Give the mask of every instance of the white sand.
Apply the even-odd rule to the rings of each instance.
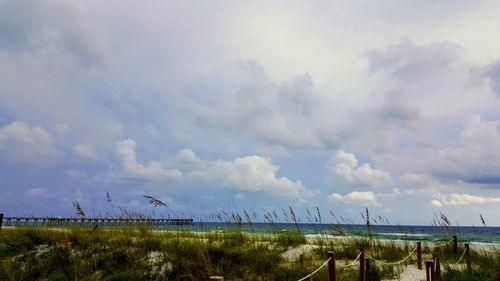
[[[318,245],[304,244],[288,250],[282,254],[283,258],[284,258],[287,260],[292,260],[299,257],[302,253],[303,254],[310,252],[319,247]]]
[[[419,281],[426,280],[425,269],[425,267],[423,270],[419,270],[416,265],[409,265],[404,268],[404,270],[399,277],[400,278],[394,279],[386,279],[382,281]]]

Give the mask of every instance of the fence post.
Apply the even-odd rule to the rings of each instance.
[[[220,276],[212,276],[208,279],[210,280],[213,281],[211,280],[220,281],[224,281],[224,277]]]
[[[456,255],[458,252],[458,244],[457,237],[455,234],[453,237],[453,251]]]
[[[299,263],[300,267],[303,267],[304,263],[304,254],[300,254],[299,257]]]
[[[417,266],[419,270],[422,270],[422,257],[421,246],[421,242],[417,242]]]
[[[335,257],[335,252],[329,251],[327,253],[327,257],[330,258],[328,265],[329,281],[336,281],[336,268],[335,262],[336,264]]]
[[[441,279],[441,273],[439,257],[438,253],[433,253],[433,257],[435,272],[434,272],[436,281]]]
[[[0,213],[0,231],[2,226],[3,220],[3,215],[4,217],[3,213]]]
[[[359,279],[361,281],[366,281],[365,268],[365,250],[364,248],[360,248],[361,253],[360,256],[359,260],[360,264],[360,267],[359,272],[360,270]]]
[[[429,260],[425,262],[426,268],[426,281],[435,281],[434,274],[434,262]]]
[[[469,244],[467,242],[465,245],[465,253],[466,259],[467,269],[470,273],[471,269],[471,260]]]
[[[369,259],[365,259],[365,267],[366,269],[365,268],[366,275],[365,273],[367,281],[371,281],[371,270],[370,261]]]

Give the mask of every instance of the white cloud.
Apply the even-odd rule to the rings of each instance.
[[[56,147],[52,135],[43,128],[41,127],[30,127],[26,122],[14,122],[1,128],[0,129],[0,157],[10,163],[28,164],[43,167],[50,167],[55,165],[62,159],[62,154]]]
[[[439,201],[435,199],[431,201],[431,205],[435,207],[441,207],[443,204]]]
[[[170,169],[166,167],[165,163],[154,161],[149,162],[146,166],[142,164],[137,162],[136,153],[136,142],[131,139],[127,139],[122,141],[118,142],[117,147],[117,151],[118,157],[121,161],[121,164],[124,172],[129,176],[147,179],[150,180],[166,181],[179,180],[183,178],[183,173],[176,169]]]
[[[198,164],[202,161],[196,155],[193,150],[189,149],[181,149],[176,155],[176,160],[183,164]]]
[[[370,164],[366,163],[359,165],[355,155],[353,153],[349,153],[342,150],[339,150],[330,160],[327,166],[331,175],[339,177],[343,180],[355,186],[361,186],[370,187],[391,185],[392,179],[388,171],[372,168]]]
[[[361,192],[355,191],[344,195],[342,195],[337,193],[333,193],[329,195],[329,199],[333,201],[338,201],[350,203],[356,203],[361,204],[372,205],[378,207],[383,206],[377,202],[375,197],[375,193],[370,191],[368,192]]]
[[[500,159],[500,120],[494,120],[492,121],[484,120],[479,116],[473,116],[464,123],[464,127],[460,132],[458,145],[454,147],[434,150],[427,155],[428,167],[431,172],[451,178],[456,178],[466,182],[488,184],[496,184],[500,182],[500,162],[497,160]]]
[[[250,59],[242,64],[240,70],[245,78],[239,89],[223,102],[217,105],[205,105],[192,100],[184,105],[186,111],[191,112],[196,118],[199,126],[221,129],[226,132],[244,133],[249,134],[268,144],[289,147],[321,147],[325,145],[325,140],[321,139],[326,120],[335,120],[327,117],[330,111],[325,110],[325,101],[315,88],[311,75],[307,74],[294,76],[289,80],[277,83],[268,78],[262,66]]]
[[[92,145],[86,144],[77,144],[72,147],[72,149],[73,153],[78,157],[83,159],[86,160],[94,161],[99,159],[99,157]]]
[[[31,197],[46,198],[51,197],[51,195],[50,190],[49,190],[46,188],[34,188],[29,190],[24,193],[25,195]]]
[[[225,186],[237,190],[246,191],[261,192],[275,195],[296,197],[299,198],[312,196],[313,192],[306,188],[301,181],[292,181],[286,177],[277,177],[279,166],[272,164],[270,159],[257,156],[236,157],[233,161],[218,160],[214,162],[210,162],[205,169],[191,172],[189,176],[193,179],[212,184]]]
[[[452,194],[447,198],[441,201],[435,200],[432,201],[432,204],[436,206],[437,205],[441,206],[442,205],[464,205],[479,204],[496,203],[500,203],[500,197],[493,197],[479,196],[467,194],[459,194],[453,193],[455,194]]]

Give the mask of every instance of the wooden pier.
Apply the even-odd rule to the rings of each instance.
[[[194,221],[191,219],[180,219],[136,218],[67,218],[45,217],[5,217],[1,218],[4,214],[0,214],[0,228],[3,226],[7,227],[18,226],[30,226],[53,227],[80,226],[95,226],[95,225],[112,227],[115,226],[137,226],[141,225],[148,226],[156,226],[181,225],[189,225]]]

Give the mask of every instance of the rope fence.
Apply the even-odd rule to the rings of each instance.
[[[302,281],[307,279],[314,275],[315,274],[325,266],[326,266],[331,259],[330,257],[328,260],[327,260],[319,267],[314,271],[308,275],[298,280],[298,281]]]
[[[344,269],[355,265],[359,261],[359,280],[364,281],[369,280],[370,264],[370,259],[382,265],[399,265],[411,258],[412,254],[417,254],[416,260],[418,269],[422,270],[422,251],[421,242],[417,242],[417,244],[403,259],[393,262],[387,262],[375,258],[365,253],[365,250],[362,246],[358,255],[352,262],[336,267],[335,252],[327,252],[328,259],[312,272],[297,281],[304,281],[310,279],[323,268],[328,265],[328,281],[336,281],[336,269]],[[441,270],[439,257],[437,252],[432,254],[432,260],[425,260],[425,270],[427,281],[436,281],[441,279]],[[471,271],[471,264],[469,243],[464,244],[464,249],[460,257],[455,264],[456,265],[460,263],[465,257],[467,265],[467,269]],[[453,238],[443,243],[434,246],[434,249],[441,247],[453,242],[453,252],[457,254],[458,241],[456,236],[453,236]],[[211,279],[214,280],[219,280],[223,281],[225,279]]]
[[[455,264],[459,264],[461,260],[462,260],[466,253],[468,249],[469,248],[465,247],[463,252],[461,256]]]
[[[454,236],[453,238],[447,241],[437,245],[434,245],[434,248],[437,248],[445,246],[449,244],[450,243],[454,242],[456,239]]]
[[[350,263],[346,265],[344,265],[340,267],[339,268],[341,269],[353,266],[359,259],[363,253],[362,250],[355,259],[356,260],[354,260]]]
[[[404,258],[398,261],[394,262],[385,262],[381,260],[376,259],[368,255],[367,254],[367,258],[369,258],[381,264],[388,265],[396,265],[400,264],[410,258],[417,249],[418,248],[418,244],[417,246],[415,246],[413,250]]]

